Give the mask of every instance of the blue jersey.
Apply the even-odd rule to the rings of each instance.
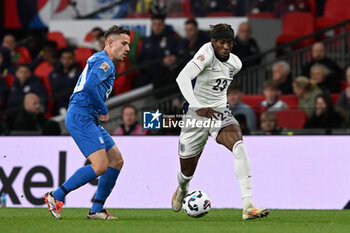
[[[112,90],[114,79],[115,81],[115,69],[114,65],[112,61],[108,56],[106,51],[102,51],[94,54],[88,59],[85,67],[79,78],[72,95],[70,99],[69,109],[74,106],[79,106],[84,108],[79,108],[79,113],[83,114],[104,115],[108,114],[108,109],[105,102]]]

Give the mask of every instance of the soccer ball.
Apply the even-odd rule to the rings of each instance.
[[[186,214],[191,217],[195,218],[199,218],[204,216],[208,213],[211,208],[211,204],[210,200],[208,196],[205,192],[199,190],[195,190],[190,192],[184,197],[182,204],[183,202],[183,208]]]

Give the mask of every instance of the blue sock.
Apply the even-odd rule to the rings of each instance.
[[[107,171],[101,176],[100,177],[98,184],[97,192],[96,193],[91,210],[92,214],[93,213],[99,212],[103,210],[103,206],[107,198],[110,194],[114,187],[117,179],[120,172],[120,170],[110,167],[108,167]]]
[[[64,184],[56,190],[53,193],[54,198],[59,201],[63,201],[64,198],[69,192],[78,188],[90,181],[97,178],[97,176],[93,169],[91,165],[87,165],[78,169]]]

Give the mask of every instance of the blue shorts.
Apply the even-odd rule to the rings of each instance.
[[[86,158],[91,154],[101,149],[106,149],[108,152],[115,144],[113,140],[106,130],[101,126],[97,118],[90,116],[82,115],[73,111],[69,109],[66,116],[65,120],[65,124],[66,128],[71,135],[81,151]]]

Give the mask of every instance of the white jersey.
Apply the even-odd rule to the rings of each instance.
[[[239,58],[235,55],[231,53],[229,58],[226,62],[222,62],[216,58],[212,44],[210,42],[203,45],[198,51],[190,62],[194,64],[196,67],[193,66],[194,69],[198,69],[200,72],[196,78],[194,89],[194,95],[197,100],[201,106],[208,107],[225,107],[227,103],[227,96],[226,98],[227,89],[233,79],[233,76],[239,72],[242,66],[242,63]]]

